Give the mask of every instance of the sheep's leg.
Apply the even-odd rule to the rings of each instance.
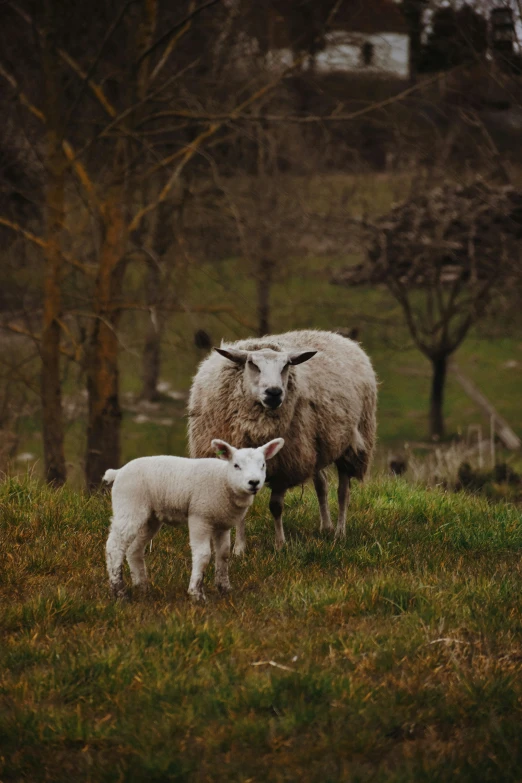
[[[320,517],[320,531],[329,531],[333,530],[328,503],[328,483],[326,475],[324,471],[318,471],[314,477],[314,484],[319,503]]]
[[[205,571],[211,559],[211,532],[207,525],[200,519],[189,519],[189,532],[190,544],[192,552],[192,571],[189,586],[188,593],[194,600],[205,600],[205,596],[202,588]]]
[[[215,582],[216,586],[220,592],[225,593],[229,592],[231,588],[228,569],[229,568],[230,546],[230,530],[215,530],[212,535],[215,552]]]
[[[145,593],[148,586],[148,579],[144,556],[146,547],[160,529],[163,524],[156,519],[152,517],[139,531],[135,538],[130,545],[126,555],[130,570],[133,585],[140,588]]]
[[[270,498],[269,507],[274,519],[275,529],[275,546],[279,549],[283,547],[285,543],[285,538],[282,520],[284,497],[287,490],[281,490],[279,491],[273,490]]]
[[[119,598],[125,597],[126,592],[123,577],[123,561],[127,550],[135,535],[135,526],[130,531],[127,525],[122,530],[117,521],[113,519],[106,545],[106,561],[111,590],[114,597]]]
[[[236,557],[244,554],[246,547],[245,522],[245,518],[243,518],[236,527],[235,541],[234,544],[233,553]]]
[[[337,463],[338,474],[339,478],[338,491],[338,499],[339,513],[336,531],[335,534],[335,538],[344,538],[346,534],[346,514],[350,499],[350,481],[351,477],[350,473],[343,467],[342,463]]]

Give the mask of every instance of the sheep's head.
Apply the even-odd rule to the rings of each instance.
[[[216,439],[212,440],[211,444],[218,457],[228,462],[228,482],[235,493],[255,496],[264,485],[266,477],[266,460],[270,459],[276,455],[284,445],[284,439],[277,438],[257,448],[249,448],[237,449],[222,440]]]
[[[226,359],[244,367],[244,387],[247,392],[266,409],[275,410],[281,406],[286,396],[290,367],[308,361],[318,352],[311,350],[284,352],[275,351],[271,349],[264,349],[252,351],[241,350],[231,347],[214,349]]]

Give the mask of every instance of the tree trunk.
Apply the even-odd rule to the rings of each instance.
[[[142,378],[143,382],[141,398],[148,401],[157,401],[160,396],[157,387],[160,378],[161,364],[161,344],[165,323],[165,315],[162,311],[170,285],[172,266],[165,265],[162,260],[172,242],[176,224],[181,221],[180,214],[175,222],[176,208],[169,200],[158,205],[149,221],[148,230],[148,240],[155,253],[150,255],[147,259],[146,286],[146,301],[151,314],[144,344],[142,360]],[[156,198],[160,188],[156,182],[148,197],[151,202]],[[181,209],[177,208],[181,215]],[[179,284],[175,287],[179,290]]]
[[[257,279],[257,299],[258,321],[258,335],[262,336],[270,333],[270,297],[273,280],[273,261],[263,256],[259,261]]]
[[[422,51],[423,13],[426,6],[426,0],[405,0],[402,5],[403,14],[407,21],[409,41],[409,76],[411,83],[415,83],[417,79],[418,68]]]
[[[161,341],[163,329],[163,319],[156,310],[161,298],[161,271],[157,263],[151,260],[148,264],[147,273],[147,304],[150,308],[151,314],[145,340],[142,361],[142,370],[143,384],[141,398],[150,402],[157,401],[160,397],[157,386],[159,381],[161,364]]]
[[[60,320],[62,307],[61,296],[61,257],[59,247],[59,238],[62,225],[63,209],[63,180],[55,179],[51,170],[48,174],[50,180],[47,192],[47,210],[48,242],[46,250],[46,265],[44,289],[43,327],[41,341],[41,383],[40,387],[43,425],[43,438],[45,473],[48,483],[63,484],[66,479],[66,471],[64,451],[64,435],[61,390],[60,363]]]
[[[117,301],[120,296],[125,266],[124,256],[126,235],[123,215],[122,194],[121,189],[115,189],[106,206],[104,217],[105,233],[101,254],[94,301],[94,320],[89,343],[87,363],[88,419],[86,465],[86,478],[88,489],[98,487],[107,468],[118,468],[120,463],[120,432],[122,415],[119,400],[118,341],[116,332],[121,314]]]
[[[53,29],[53,9],[51,3],[46,3],[46,10],[51,31],[43,37],[42,53],[45,89],[47,128],[46,153],[46,235],[43,320],[41,342],[41,369],[40,390],[42,413],[45,477],[48,482],[60,485],[66,481],[66,474],[60,368],[60,319],[62,315],[62,258],[60,250],[60,242],[64,219],[64,188],[65,168],[61,145],[61,129],[62,125],[60,69]]]
[[[437,439],[444,436],[444,426],[443,407],[445,384],[447,368],[447,355],[431,358],[433,371],[430,402],[430,436]]]

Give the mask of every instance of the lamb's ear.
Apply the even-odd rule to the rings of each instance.
[[[284,445],[284,439],[280,438],[277,438],[258,448],[263,452],[266,460],[270,459],[276,455]]]
[[[248,352],[242,350],[230,348],[225,349],[216,347],[214,350],[224,357],[235,363],[240,364],[245,364],[248,356]]]
[[[218,458],[228,461],[232,459],[236,449],[224,441],[219,439],[215,439],[211,441],[211,446],[215,451]]]
[[[316,350],[307,350],[309,351],[292,352],[288,354],[288,361],[290,365],[298,365],[305,362],[309,360],[315,356],[317,352]]]

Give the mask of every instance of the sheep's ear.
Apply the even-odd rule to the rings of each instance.
[[[298,365],[305,362],[309,360],[315,356],[317,352],[316,350],[311,351],[292,352],[288,354],[288,363],[291,365]]]
[[[270,459],[276,455],[284,445],[284,439],[280,438],[277,438],[258,448],[263,452],[266,460]]]
[[[215,451],[218,458],[228,461],[232,459],[236,449],[224,441],[219,439],[215,439],[211,441],[211,446]]]
[[[225,349],[216,347],[214,350],[224,357],[235,363],[240,364],[245,364],[248,356],[248,352],[242,350],[230,348]]]

